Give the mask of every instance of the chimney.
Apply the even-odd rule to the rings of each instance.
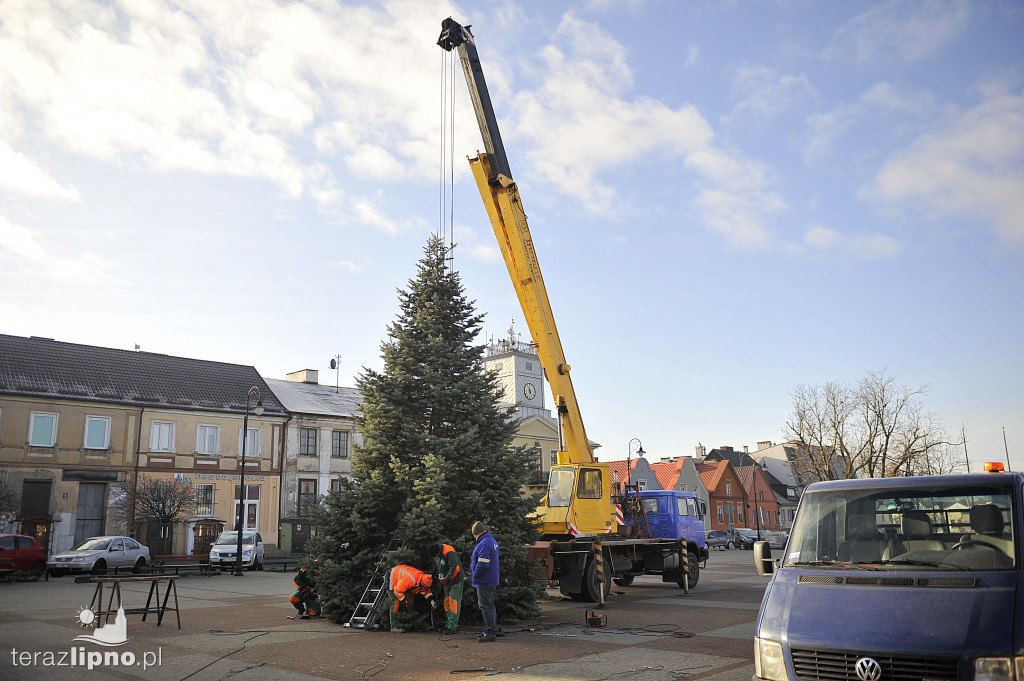
[[[732,446],[727,446],[723,445],[718,448],[722,450],[723,451],[730,452],[734,451]]]
[[[743,452],[745,453],[749,453],[749,446],[744,445],[743,448]]]
[[[773,446],[771,441],[758,441],[757,444],[757,450],[765,449],[770,447]]]
[[[300,382],[310,384],[318,384],[318,370],[307,369],[289,373],[286,376],[286,380],[294,382]]]
[[[706,448],[702,445],[697,445],[695,448],[695,456],[698,458],[702,458],[706,456]]]

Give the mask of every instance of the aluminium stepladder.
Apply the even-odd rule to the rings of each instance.
[[[374,571],[348,623],[349,628],[375,628],[375,621],[379,606],[384,602],[388,590],[387,577],[390,572],[389,565],[391,554],[404,546],[405,542],[394,537],[388,543],[374,567]]]

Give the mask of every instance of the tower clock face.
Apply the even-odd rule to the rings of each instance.
[[[526,383],[523,388],[523,394],[527,400],[533,400],[536,396],[536,389],[532,383]]]

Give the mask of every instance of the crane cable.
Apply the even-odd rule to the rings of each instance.
[[[449,271],[454,269],[454,203],[453,199],[454,189],[454,126],[456,66],[457,60],[456,51],[441,50],[442,59],[441,66],[441,130],[439,172],[439,203],[438,236],[447,246],[447,259]]]

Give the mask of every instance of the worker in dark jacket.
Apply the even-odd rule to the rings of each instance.
[[[443,588],[444,598],[443,603],[446,616],[446,627],[443,633],[449,635],[456,633],[459,619],[465,580],[465,576],[461,566],[459,558],[454,548],[448,544],[434,543],[429,546],[427,550],[428,556],[436,558],[439,580]]]
[[[433,584],[433,577],[429,574],[408,565],[398,564],[388,572],[388,603],[390,615],[390,627],[392,632],[403,633],[404,629],[398,627],[397,616],[400,607],[408,607],[411,603],[415,594],[419,594],[429,601],[432,609],[437,607],[431,588]]]
[[[292,581],[297,590],[288,599],[298,612],[298,619],[308,619],[321,615],[321,608],[315,588],[315,577],[313,569],[302,567]],[[319,561],[314,560],[314,567]]]
[[[471,558],[470,575],[472,585],[477,591],[477,596],[484,623],[484,633],[478,638],[478,642],[493,642],[498,634],[496,623],[495,593],[499,580],[499,553],[498,544],[489,533],[484,522],[476,521],[471,530],[476,542]]]

